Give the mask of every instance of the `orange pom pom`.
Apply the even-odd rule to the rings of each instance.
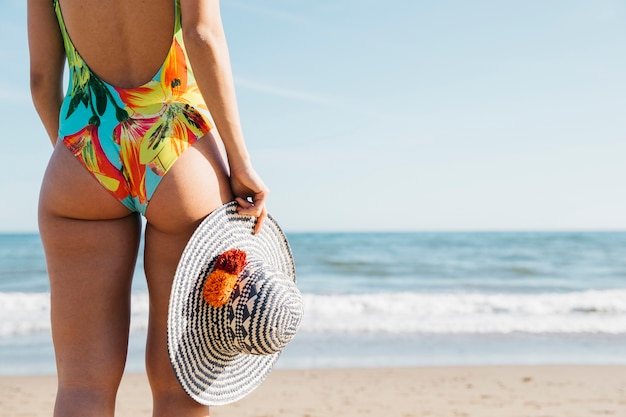
[[[213,307],[220,307],[227,303],[238,280],[238,276],[243,270],[247,264],[246,259],[246,253],[238,249],[231,249],[218,256],[215,263],[214,271],[209,274],[203,288],[203,299]]]
[[[209,304],[214,307],[220,307],[227,303],[237,282],[238,276],[222,270],[216,269],[208,276],[203,289],[203,299]]]

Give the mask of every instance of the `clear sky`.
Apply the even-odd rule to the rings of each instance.
[[[439,1],[373,0],[222,0],[222,6],[246,138],[258,171],[273,191],[267,206],[286,231],[400,230],[626,230],[626,2],[619,0],[443,0]],[[0,75],[0,112],[4,123],[0,162],[0,231],[35,231],[38,188],[51,148],[29,99],[25,1],[1,0],[0,37],[5,40]]]

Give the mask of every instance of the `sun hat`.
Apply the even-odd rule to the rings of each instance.
[[[268,375],[283,349],[294,336],[303,316],[302,297],[295,284],[295,267],[290,247],[284,234],[274,219],[269,215],[259,233],[253,234],[254,218],[237,214],[237,202],[231,202],[219,208],[204,219],[189,240],[179,262],[173,282],[168,313],[168,351],[175,374],[184,390],[195,400],[205,405],[219,405],[234,402],[255,389]],[[221,306],[212,305],[215,301],[209,287],[214,280],[221,282],[222,277],[225,282],[232,277]]]

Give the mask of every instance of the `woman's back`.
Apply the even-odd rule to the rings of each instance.
[[[113,86],[127,88],[140,86],[151,79],[163,64],[173,39],[175,21],[175,0],[58,0],[69,36],[77,51],[94,73]]]

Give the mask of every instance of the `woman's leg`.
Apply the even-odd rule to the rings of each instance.
[[[172,282],[179,259],[189,238],[202,219],[224,203],[233,200],[226,169],[212,135],[209,134],[184,153],[165,176],[150,202],[146,215],[148,222],[146,227],[144,263],[150,296],[150,308],[146,357],[146,367],[154,398],[153,417],[196,417],[209,415],[208,408],[197,403],[184,392],[173,373],[167,350],[167,320],[169,299]]]
[[[51,292],[51,320],[58,374],[58,389],[54,415],[60,417],[92,417],[113,416],[117,389],[125,366],[128,338],[130,311],[130,290],[140,235],[140,219],[136,214],[132,214],[96,181],[63,145],[59,144],[55,149],[45,175],[40,196],[39,219],[40,231],[46,255]]]

